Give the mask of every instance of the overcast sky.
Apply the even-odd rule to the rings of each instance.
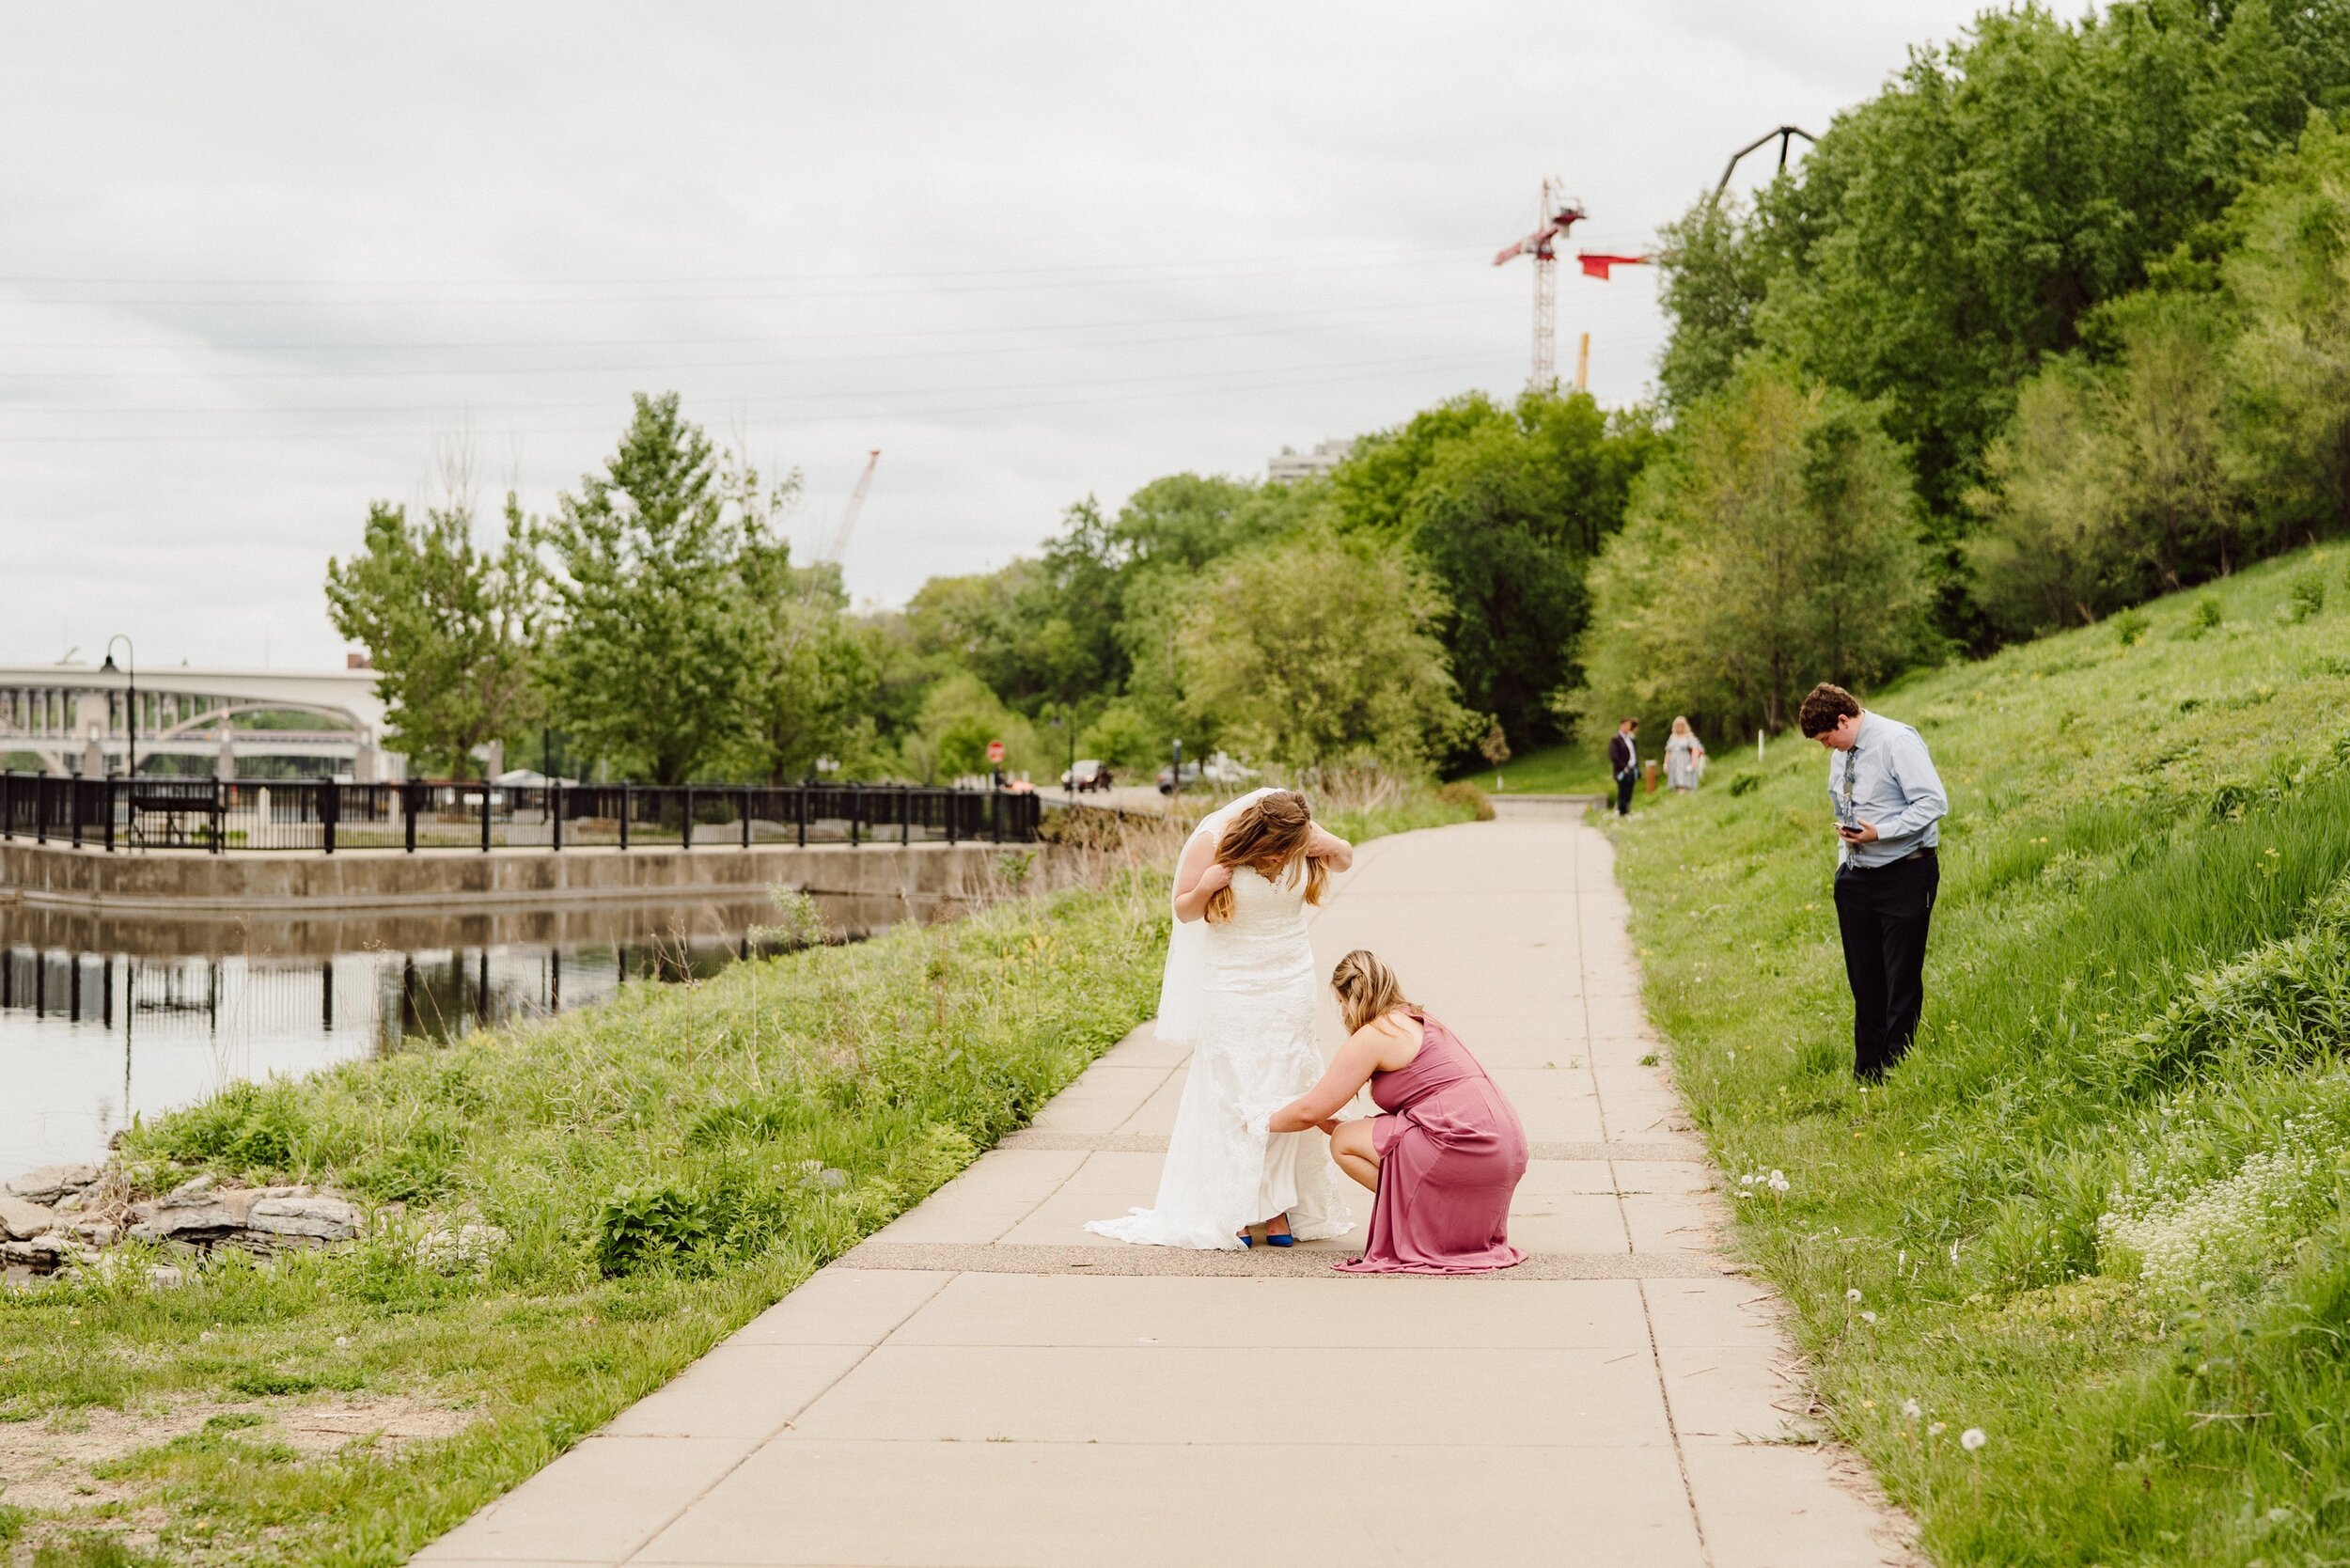
[[[870,448],[884,456],[844,567],[858,599],[897,604],[931,574],[984,570],[1034,548],[1078,498],[1115,504],[1151,477],[1187,469],[1257,477],[1277,449],[1385,427],[1458,391],[1515,392],[1528,376],[1531,278],[1491,255],[1530,226],[1542,176],[1559,174],[1590,212],[1578,248],[1636,251],[1713,181],[1733,148],[1786,119],[1813,128],[1879,87],[1913,43],[1951,37],[1976,0],[1578,0],[1578,4],[789,5],[38,5],[0,4],[0,661],[96,657],[113,632],[134,636],[142,664],[340,665],[320,585],[327,557],[353,547],[370,498],[419,503],[434,493],[435,452],[469,438],[487,520],[509,484],[540,510],[610,450],[634,390],[680,390],[691,416],[764,467],[806,474],[795,541],[827,534]],[[1662,334],[1651,268],[1590,282],[1565,269],[1559,282],[1560,368],[1590,332],[1592,389],[1610,405],[1644,395]]]

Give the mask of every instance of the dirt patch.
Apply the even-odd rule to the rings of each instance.
[[[180,1402],[129,1412],[97,1406],[36,1420],[0,1423],[0,1501],[46,1513],[75,1511],[126,1499],[137,1490],[133,1484],[99,1480],[93,1472],[112,1460],[204,1430],[216,1418],[233,1418],[232,1435],[254,1442],[281,1442],[307,1457],[333,1453],[370,1439],[383,1450],[456,1434],[471,1420],[471,1413],[406,1395],[358,1398]]]

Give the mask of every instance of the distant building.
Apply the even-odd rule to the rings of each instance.
[[[1268,479],[1273,482],[1286,482],[1329,474],[1350,452],[1355,442],[1349,439],[1324,439],[1308,452],[1302,453],[1286,445],[1268,462]]]

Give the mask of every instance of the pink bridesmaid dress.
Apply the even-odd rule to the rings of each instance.
[[[1441,1023],[1416,1011],[1425,1035],[1414,1060],[1397,1071],[1374,1073],[1370,1083],[1372,1098],[1385,1113],[1373,1121],[1374,1147],[1383,1163],[1364,1256],[1333,1265],[1341,1271],[1446,1274],[1498,1270],[1522,1262],[1527,1255],[1506,1239],[1510,1200],[1528,1166],[1528,1147],[1518,1117],[1507,1098],[1456,1036]]]

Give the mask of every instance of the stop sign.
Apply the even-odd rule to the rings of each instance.
[[[1006,753],[1005,744],[999,740],[992,740],[987,746],[987,760],[992,763],[998,763],[1004,760]]]

